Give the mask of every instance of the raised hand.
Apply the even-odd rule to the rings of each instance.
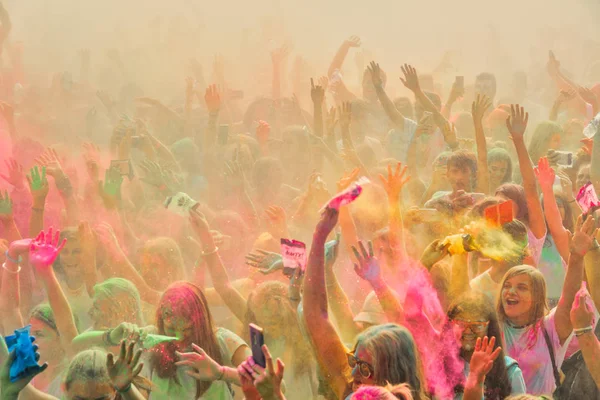
[[[559,72],[560,68],[560,63],[557,59],[554,53],[550,49],[549,54],[549,56],[546,67],[548,72],[552,75]]]
[[[268,142],[270,134],[271,128],[268,122],[262,120],[258,120],[258,125],[256,129],[256,137],[259,144],[265,144]]]
[[[113,167],[105,170],[105,178],[104,182],[101,182],[101,186],[103,194],[106,196],[113,199],[119,199],[121,195],[121,185],[123,181],[120,171],[117,168]]]
[[[388,198],[394,201],[399,201],[401,191],[404,185],[410,180],[410,176],[405,176],[407,171],[407,167],[402,168],[402,163],[397,163],[395,170],[396,171],[392,171],[392,165],[388,163],[388,175],[387,179],[381,174],[378,175],[388,196]]]
[[[83,150],[83,156],[86,168],[88,175],[92,181],[97,182],[100,178],[99,179],[100,157],[100,151],[99,147],[95,144],[90,142],[85,142],[82,144]]]
[[[314,236],[320,239],[325,240],[337,224],[339,213],[337,209],[326,207],[322,214],[319,222],[316,227]]]
[[[328,91],[327,90],[329,86],[329,80],[327,76],[321,76],[318,80],[318,85],[322,87],[324,91]]]
[[[350,103],[348,102],[344,102],[340,108],[338,110],[339,119],[340,127],[343,129],[341,130],[345,130],[349,129],[351,121],[352,112],[352,108]]]
[[[379,65],[373,61],[372,60],[367,68],[371,76],[372,82],[375,87],[381,87],[383,86],[383,82],[381,69]]]
[[[474,121],[481,122],[485,113],[492,103],[488,97],[484,95],[477,94],[477,98],[472,104],[472,117]]]
[[[554,170],[550,165],[546,157],[541,157],[538,163],[538,166],[534,168],[535,174],[540,184],[541,188],[546,189],[551,189],[554,183],[555,179],[555,174]]]
[[[563,194],[566,198],[568,202],[575,200],[575,198],[573,192],[573,185],[571,180],[567,174],[563,171],[559,171],[557,175],[558,175],[560,180],[562,192]]]
[[[60,231],[56,231],[53,238],[53,231],[51,227],[47,232],[41,231],[38,237],[31,242],[29,253],[29,258],[30,264],[34,266],[38,272],[52,265],[66,244],[66,239],[60,240]]]
[[[119,358],[115,361],[113,353],[108,353],[106,362],[106,366],[109,377],[114,388],[118,391],[126,391],[132,383],[134,378],[139,375],[143,367],[143,362],[139,362],[142,352],[142,348],[134,352],[135,341],[130,342],[127,346],[125,339],[121,341]]]
[[[525,112],[524,108],[518,105],[513,104],[511,107],[511,115],[507,118],[506,123],[507,128],[510,133],[513,140],[518,138],[521,139],[523,138],[527,125],[529,116],[527,112]]]
[[[258,375],[253,374],[254,380],[254,384],[263,399],[272,399],[283,398],[282,387],[285,365],[280,359],[277,359],[277,369],[274,368],[273,359],[267,346],[263,344],[262,350],[266,360],[266,369],[263,369],[259,366],[255,364],[252,367],[255,372],[258,372]]]
[[[282,207],[276,206],[269,206],[265,211],[266,215],[265,219],[267,223],[268,227],[268,232],[272,235],[274,239],[286,238],[288,236],[287,219],[286,212]]]
[[[400,79],[406,88],[414,92],[416,92],[420,90],[419,78],[416,70],[413,66],[406,64],[400,68],[404,74],[404,78],[400,77]]]
[[[221,106],[221,101],[219,93],[217,89],[217,85],[213,84],[214,85],[209,85],[206,89],[205,95],[204,97],[205,101],[209,114],[218,114]]]
[[[501,347],[494,349],[496,338],[492,337],[490,340],[487,336],[482,339],[478,338],[476,342],[474,351],[471,357],[471,360],[469,365],[470,369],[470,375],[476,376],[476,381],[481,383],[485,380],[485,376],[491,371],[494,362],[499,356],[501,351]]]
[[[0,190],[0,221],[5,222],[11,220],[13,217],[13,204],[11,199],[7,191],[4,191],[4,196]]]
[[[356,247],[352,246],[353,253],[357,261],[354,265],[354,269],[357,275],[368,282],[376,282],[381,280],[381,271],[378,259],[374,256],[373,245],[371,241],[368,242],[368,252],[363,242],[359,240],[360,254]]]
[[[0,177],[17,189],[22,189],[24,186],[24,178],[25,174],[24,173],[23,168],[15,159],[11,158],[5,162],[6,168],[7,166],[7,171],[8,175],[0,174]]]
[[[315,87],[313,78],[311,78],[311,98],[314,104],[319,105],[319,106],[323,103],[325,95],[325,90],[322,86],[318,85],[316,86]]]
[[[27,374],[15,382],[12,382],[10,378],[10,368],[16,359],[16,351],[14,349],[6,359],[0,371],[0,386],[2,389],[2,399],[17,399],[21,391],[39,374],[46,370],[49,364],[45,363],[39,367],[27,369]],[[33,345],[35,352],[35,358],[37,362],[41,356],[37,351],[38,345]],[[2,337],[0,340],[4,340]]]
[[[358,167],[353,169],[353,170],[349,172],[345,172],[341,179],[337,182],[337,188],[338,192],[341,192],[347,188],[358,179],[358,176],[360,172],[360,167],[359,169]]]
[[[256,252],[252,252],[246,255],[246,264],[250,266],[258,269],[261,273],[266,275],[275,272],[279,270],[283,270],[283,266],[284,267],[281,254],[277,253],[270,252],[259,249],[257,249]]]
[[[458,147],[459,143],[457,137],[457,133],[456,126],[448,121],[446,120],[443,127],[442,132],[445,141],[451,148],[455,148]]]
[[[577,93],[574,88],[572,88],[567,91],[563,90],[560,91],[556,101],[559,104],[563,104],[569,101],[574,98]]]
[[[598,231],[594,226],[595,225],[594,216],[588,215],[584,222],[582,215],[580,215],[577,220],[574,234],[572,235],[570,243],[570,250],[572,254],[576,254],[583,257],[588,251],[592,245]]]
[[[285,44],[280,47],[272,51],[271,54],[272,63],[275,64],[279,65],[286,61],[291,51],[291,47],[287,44]]]
[[[586,289],[582,288],[577,293],[570,312],[570,317],[572,325],[574,329],[580,329],[594,326],[593,325],[594,319],[594,311],[589,307],[587,303],[590,299],[590,295]]]
[[[46,148],[42,154],[35,160],[35,164],[46,167],[46,170],[49,176],[56,178],[60,178],[64,173],[57,153],[54,149],[50,148]]]
[[[442,244],[440,239],[436,239],[425,248],[421,257],[420,261],[426,268],[430,269],[434,265],[445,257],[448,253],[448,246]]]
[[[226,162],[226,168],[224,174],[225,179],[233,190],[237,192],[244,191],[246,188],[246,181],[243,170],[239,162],[235,161]]]
[[[356,48],[361,46],[361,39],[357,36],[350,36],[349,38],[345,40],[344,44],[348,47],[352,48]]]
[[[200,381],[214,381],[222,375],[223,367],[211,358],[202,348],[195,344],[191,344],[194,352],[183,353],[177,352],[176,353],[180,360],[175,363],[176,366],[187,366],[192,368],[185,371],[188,375]]]
[[[107,253],[111,259],[117,258],[124,254],[124,253],[120,246],[119,241],[111,225],[105,222],[103,222],[95,226],[94,230],[99,243],[106,249]]]
[[[463,85],[459,84],[459,82],[455,81],[452,86],[448,101],[449,103],[453,103],[459,99],[460,98],[464,96],[465,90]]]

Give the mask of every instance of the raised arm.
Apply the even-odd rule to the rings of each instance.
[[[569,256],[569,233],[563,225],[561,216],[553,189],[555,177],[554,170],[550,167],[547,157],[542,157],[539,162],[538,166],[534,170],[543,195],[545,220],[547,221],[549,231],[563,260],[568,260]]]
[[[120,245],[118,240],[111,226],[103,222],[95,228],[98,239],[102,244],[106,252],[107,259],[106,270],[111,277],[121,277],[132,282],[139,290],[141,299],[150,304],[156,304],[160,301],[161,293],[151,288],[132,264]]]
[[[590,178],[595,188],[600,188],[600,129],[598,129],[593,137],[593,141],[594,145],[592,148],[591,161],[590,174]]]
[[[594,218],[590,215],[584,222],[582,217],[580,216],[577,221],[574,235],[571,240],[569,261],[561,296],[555,312],[555,326],[561,345],[568,338],[573,329],[570,318],[570,313],[576,294],[581,287],[584,273],[584,257],[592,245],[596,232],[594,228]]]
[[[325,280],[324,261],[324,247],[326,239],[337,223],[338,214],[336,210],[327,208],[323,213],[320,221],[315,230],[308,261],[305,279],[305,290],[303,298],[303,308],[306,327],[314,349],[316,357],[325,378],[337,398],[344,398],[348,393],[351,372],[347,360],[346,349],[343,344],[328,316],[328,309]]]
[[[490,194],[488,165],[487,156],[487,144],[482,121],[486,111],[491,105],[491,100],[485,96],[477,95],[477,99],[472,104],[472,116],[475,129],[475,136],[477,152],[477,185],[476,192]]]
[[[496,338],[491,336],[490,340],[487,336],[482,339],[478,337],[469,365],[469,373],[465,384],[463,400],[479,400],[484,398],[484,384],[486,376],[491,370],[495,361],[501,353],[501,347],[494,348]]]
[[[5,260],[2,266],[2,277],[0,289],[0,314],[3,318],[3,327],[5,332],[10,332],[23,326],[23,318],[20,309],[20,276],[22,257],[26,256],[29,250],[31,243],[30,239],[12,241],[7,251]]]
[[[404,228],[402,219],[402,215],[400,207],[401,197],[401,192],[403,187],[409,180],[411,176],[405,176],[407,171],[407,167],[402,168],[402,163],[397,163],[394,173],[392,170],[392,165],[388,164],[388,175],[387,180],[381,173],[379,177],[387,194],[390,214],[389,218],[390,240],[390,246],[394,255],[395,265],[401,262],[407,257],[405,242]]]
[[[549,115],[549,120],[556,121],[558,117],[558,113],[563,105],[570,100],[575,97],[576,93],[574,89],[567,90],[561,90],[558,95],[554,102]]]
[[[359,325],[354,321],[354,315],[350,305],[349,299],[340,284],[335,273],[333,268],[339,252],[340,240],[340,235],[338,234],[335,241],[330,241],[325,244],[325,276],[328,300],[328,304],[343,341],[346,343],[352,342],[356,336],[360,333],[361,329]]]
[[[415,68],[410,65],[406,64],[401,68],[405,78],[400,78],[405,87],[412,91],[414,93],[416,101],[420,103],[425,110],[432,113],[436,124],[440,129],[444,135],[444,138],[449,147],[453,150],[458,149],[459,145],[456,136],[456,132],[452,129],[447,129],[452,126],[421,89],[417,72]]]
[[[53,311],[60,340],[62,344],[63,348],[70,350],[72,341],[78,334],[71,308],[54,272],[52,265],[60,252],[66,243],[66,238],[59,242],[60,232],[56,231],[53,237],[52,227],[48,232],[41,232],[36,239],[32,241],[30,248],[29,259],[30,263],[35,270],[47,293],[49,304]]]
[[[348,206],[341,206],[339,213],[339,221],[341,229],[341,235],[344,241],[348,254],[353,246],[358,246],[359,239],[356,227]],[[360,172],[360,168],[356,168],[349,173],[345,173],[342,178],[338,181],[337,186],[338,193],[341,192],[350,186],[354,182],[357,180]]]
[[[208,112],[208,122],[206,131],[202,140],[197,140],[197,144],[202,146],[203,149],[209,149],[215,146],[217,134],[217,125],[221,104],[221,100],[215,84],[207,86],[204,98]]]
[[[203,215],[194,210],[191,210],[189,220],[192,228],[203,246],[203,251],[202,256],[205,260],[211,276],[215,290],[220,295],[224,302],[240,321],[245,321],[247,310],[247,304],[246,300],[236,288],[232,285],[218,252],[219,250],[215,244],[208,223]]]
[[[371,76],[373,84],[380,102],[386,114],[394,124],[400,131],[404,131],[405,117],[395,106],[385,91],[379,65],[372,61],[367,68]]]
[[[336,70],[340,70],[348,53],[351,48],[357,48],[361,46],[361,41],[359,37],[355,36],[351,36],[342,43],[335,55],[328,69],[327,76],[331,79],[332,75]]]
[[[464,96],[464,87],[460,84],[458,80],[455,80],[452,87],[445,105],[442,109],[441,113],[446,119],[450,119],[451,115],[452,108],[455,102],[460,98]]]
[[[41,231],[43,231],[44,214],[46,197],[49,191],[48,181],[46,177],[46,167],[41,167],[41,175],[39,168],[36,166],[31,169],[30,173],[27,177],[33,200],[29,228],[29,237],[34,237]]]
[[[368,252],[363,242],[359,242],[360,252],[354,246],[352,249],[357,262],[354,266],[355,271],[359,277],[369,282],[375,293],[389,321],[398,324],[404,324],[404,310],[401,304],[381,275],[381,270],[378,259],[374,255],[372,242],[368,242]]]
[[[600,343],[594,333],[594,312],[587,306],[588,294],[586,293],[578,292],[577,296],[573,304],[570,314],[571,321],[573,328],[582,333],[576,333],[579,345],[587,368],[597,387],[600,387]]]
[[[516,149],[520,169],[523,181],[523,185],[525,193],[527,206],[529,214],[529,228],[535,237],[539,239],[543,238],[546,233],[546,226],[543,212],[538,194],[535,176],[532,164],[525,144],[524,135],[527,126],[529,115],[525,112],[524,108],[517,105],[511,105],[511,116],[505,121]]]

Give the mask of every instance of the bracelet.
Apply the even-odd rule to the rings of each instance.
[[[42,208],[31,207],[32,210],[38,212],[44,212],[44,209]]]
[[[216,245],[215,248],[212,250],[207,252],[205,251],[202,252],[201,257],[204,257],[215,254],[219,251],[219,249]]]
[[[131,382],[124,388],[119,388],[115,386],[114,389],[119,393],[124,393],[128,392],[131,388],[132,387],[132,383]]]
[[[290,296],[289,299],[291,301],[298,302],[302,299],[299,297],[298,298]]]
[[[6,267],[6,263],[3,263],[2,266],[3,269],[8,272],[14,274],[18,274],[21,270],[21,266],[18,266],[18,267],[17,271],[12,271]]]
[[[221,373],[219,377],[215,380],[217,381],[221,381],[225,374],[225,368],[224,366],[220,366]]]
[[[110,333],[111,334],[113,330],[112,328],[107,330],[103,333],[103,338],[102,338],[105,345],[110,346],[117,346],[118,344],[113,343],[110,337]]]
[[[11,257],[8,250],[5,253],[6,258],[10,261],[16,264],[20,264],[22,262],[22,258],[19,254],[18,259],[15,259]]]
[[[591,327],[587,327],[589,328],[585,328],[582,330],[580,330],[577,332],[575,334],[576,337],[579,337],[587,333],[592,332],[593,328]]]
[[[590,330],[594,329],[593,328],[593,326],[590,326],[586,327],[577,329],[573,329],[573,332],[576,333],[582,332]]]

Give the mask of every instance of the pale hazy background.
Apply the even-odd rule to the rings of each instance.
[[[446,51],[453,67],[447,71],[448,76],[465,75],[467,84],[472,83],[474,75],[485,70],[496,73],[500,88],[515,70],[522,69],[530,73],[546,63],[548,49],[553,49],[567,71],[581,77],[588,66],[585,54],[592,46],[598,55],[600,0],[504,0],[495,2],[484,0],[426,1],[370,0],[283,1],[263,0],[244,1],[236,0],[204,1],[184,0],[6,0],[5,4],[13,21],[12,39],[25,42],[27,72],[41,83],[49,80],[55,72],[72,71],[75,78],[78,67],[77,49],[90,48],[94,67],[106,59],[108,49],[115,48],[122,52],[130,77],[147,91],[164,92],[177,82],[181,91],[181,77],[186,75],[187,59],[194,56],[201,62],[209,81],[212,61],[216,52],[224,56],[229,84],[252,94],[267,93],[270,80],[269,50],[286,42],[295,46],[288,65],[290,69],[298,55],[306,61],[305,75],[317,77],[326,73],[328,64],[342,41],[350,35],[360,35],[363,45],[360,51],[351,51],[344,66],[344,79],[351,90],[358,85],[355,55],[364,53],[365,62],[375,58],[390,77],[388,86],[391,94],[402,94],[398,80],[400,63],[410,62],[423,74],[434,68]],[[147,54],[156,54],[156,46],[161,46],[159,61]],[[101,68],[95,68],[94,75],[103,74]]]

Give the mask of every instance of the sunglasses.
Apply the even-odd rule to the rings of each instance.
[[[476,333],[480,333],[485,331],[489,324],[489,321],[483,322],[471,321],[453,320],[453,323],[457,326],[464,330],[468,328],[470,328],[472,332]]]
[[[358,365],[359,372],[362,377],[366,378],[370,378],[374,374],[374,370],[372,366],[368,363],[357,358],[351,353],[347,353],[348,361],[349,366],[353,369]]]

